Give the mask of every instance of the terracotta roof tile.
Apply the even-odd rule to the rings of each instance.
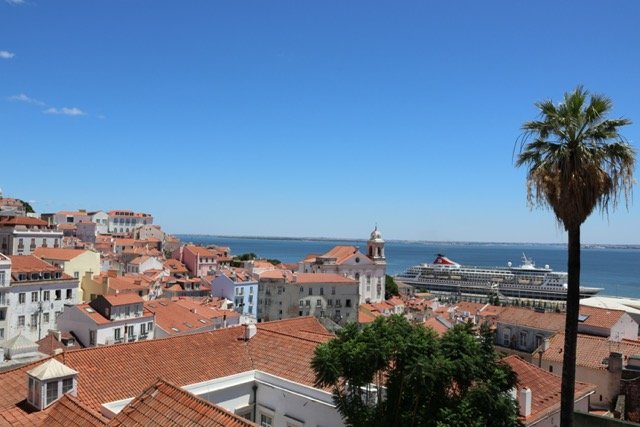
[[[119,293],[117,294],[110,294],[102,296],[113,306],[117,306],[131,304],[139,303],[143,303],[144,301],[138,294],[132,293]]]
[[[35,226],[46,226],[50,225],[47,222],[40,219],[30,217],[18,216],[0,216],[0,226],[14,226],[18,225]]]
[[[324,254],[318,257],[325,258],[336,258],[336,263],[341,264],[359,252],[358,248],[354,246],[342,245],[338,245],[333,248]]]
[[[243,329],[239,327],[221,329],[214,331],[132,343],[97,347],[65,352],[55,358],[70,368],[79,372],[77,399],[94,412],[99,412],[101,404],[137,396],[160,377],[178,386],[196,383],[257,369],[311,386],[315,384],[315,376],[310,364],[316,345],[332,337],[316,318],[302,317],[281,321],[258,323],[256,336],[247,341],[239,339],[243,334]],[[29,419],[29,411],[19,406],[25,399],[27,391],[26,371],[43,363],[39,361],[5,372],[0,372],[0,413]]]
[[[81,249],[61,248],[47,248],[39,247],[32,253],[36,256],[43,259],[47,259],[68,261],[73,259],[82,254],[89,251]]]
[[[175,335],[186,332],[191,333],[197,332],[199,329],[206,328],[211,329],[213,322],[204,314],[199,313],[197,309],[191,310],[169,299],[163,298],[150,301],[144,303],[144,308],[155,314],[155,319],[156,327],[158,327],[170,335]],[[200,310],[206,313],[205,309]]]
[[[601,328],[611,329],[620,319],[625,313],[623,310],[617,310],[581,305],[579,309],[579,314],[588,317],[582,322],[580,324],[598,327]]]
[[[105,425],[106,420],[99,415],[89,409],[75,398],[67,394],[51,406],[45,410],[46,416],[42,422],[42,427],[88,427]]]
[[[551,413],[559,411],[561,394],[561,377],[548,372],[532,364],[525,361],[518,356],[512,355],[501,360],[510,366],[517,375],[517,379],[518,388],[527,387],[531,390],[532,402],[530,416],[519,418],[527,425],[539,420]],[[581,399],[595,390],[596,386],[591,384],[576,381],[575,388],[575,400]]]
[[[640,354],[640,342],[636,342],[625,340],[618,342],[613,342],[605,337],[598,337],[582,334],[578,334],[576,358],[576,365],[596,369],[607,369],[607,361],[611,352],[615,352],[622,353],[625,360],[630,356]],[[543,360],[551,362],[562,363],[563,359],[563,354],[565,334],[562,332],[554,335],[550,340],[549,348],[543,355]]]
[[[257,425],[222,408],[198,397],[174,385],[163,380],[158,380],[127,405],[120,413],[109,422],[109,426],[125,426],[129,427],[142,426],[155,426],[159,427],[168,426],[217,427],[253,427]]]
[[[559,331],[564,330],[565,324],[565,315],[561,313],[550,312],[540,313],[530,309],[513,307],[507,307],[498,314],[497,321],[503,323],[515,325],[523,325],[537,329],[551,331]]]

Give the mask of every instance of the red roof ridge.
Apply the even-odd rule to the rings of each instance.
[[[304,341],[316,344],[322,343],[326,342],[323,340],[315,340],[307,337],[303,337],[294,334],[281,331],[274,330],[268,329],[261,329],[261,332],[266,332],[291,338],[293,338]],[[317,334],[318,333],[301,330],[298,332],[304,332],[308,333]]]

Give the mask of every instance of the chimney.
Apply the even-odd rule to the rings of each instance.
[[[532,394],[531,390],[527,387],[523,387],[519,393],[519,415],[525,417],[531,415],[532,405]]]
[[[250,340],[253,336],[255,336],[257,332],[257,328],[255,324],[246,324],[245,327],[244,336],[244,340],[246,341]]]
[[[617,373],[622,371],[623,363],[622,358],[622,354],[618,352],[611,352],[609,356],[608,366],[608,370],[613,373]]]
[[[547,337],[543,339],[542,351],[545,352],[549,349],[550,345],[550,339]]]

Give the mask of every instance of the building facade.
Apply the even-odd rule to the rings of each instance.
[[[113,210],[108,212],[108,229],[109,233],[130,233],[138,227],[153,223],[153,215],[146,213],[139,213],[128,210]]]
[[[9,257],[11,264],[9,287],[6,287],[6,276],[4,289],[0,290],[0,302],[4,302],[4,306],[0,303],[0,318],[5,318],[4,323],[0,320],[0,328],[4,329],[4,339],[9,339],[19,334],[35,342],[47,335],[48,330],[54,328],[56,320],[64,310],[67,304],[76,304],[78,300],[78,280],[66,274],[58,267],[52,265],[32,255],[18,255]]]
[[[54,225],[50,225],[46,222],[36,218],[26,217],[18,217],[0,216],[0,252],[6,255],[30,255],[37,247],[52,247],[56,248],[61,247],[63,232],[57,230]]]
[[[143,299],[134,294],[120,294],[116,295],[99,296],[88,304],[81,304],[67,308],[58,320],[57,325],[60,330],[72,332],[85,347],[90,347],[145,340],[154,338],[155,322],[153,313],[143,308]]]
[[[350,321],[357,321],[357,317],[359,302],[359,282],[354,279],[332,273],[295,273],[279,270],[272,270],[261,273],[259,283],[259,308],[258,317],[260,321],[280,320],[294,317],[307,316],[313,316],[319,318],[328,318],[339,324],[343,324]]]
[[[229,300],[234,301],[234,310],[244,316],[246,321],[257,321],[258,303],[258,281],[254,279],[247,273],[238,269],[224,269],[217,273],[211,284],[212,297],[224,298]]]
[[[299,263],[298,271],[302,273],[332,273],[342,275],[354,279],[359,282],[359,303],[379,302],[383,301],[385,296],[386,262],[384,246],[385,243],[380,232],[376,227],[372,232],[367,243],[367,254],[363,254],[357,247],[343,245],[337,246],[321,256],[309,256]]]

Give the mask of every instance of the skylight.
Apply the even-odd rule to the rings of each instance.
[[[579,322],[583,322],[587,320],[589,317],[589,315],[579,314],[578,319]]]

